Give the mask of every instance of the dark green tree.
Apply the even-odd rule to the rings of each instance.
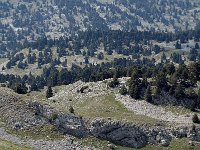
[[[130,86],[129,89],[129,94],[132,98],[136,99],[136,100],[140,98],[140,94],[139,87],[137,84],[135,86],[134,84]]]
[[[166,68],[166,73],[170,75],[172,75],[175,71],[175,67],[173,63],[171,63],[164,66],[165,70]]]
[[[21,94],[26,94],[28,89],[24,83],[20,84],[17,84],[14,90],[16,93]]]
[[[114,88],[118,86],[119,84],[119,83],[118,79],[115,75],[113,79],[110,83],[109,81],[108,85],[109,87]]]
[[[135,99],[139,99],[140,97],[140,86],[141,82],[139,78],[139,70],[137,69],[135,69],[131,76],[131,79],[129,81],[129,91],[128,92],[131,97]]]
[[[198,43],[195,44],[195,49],[199,49],[200,47]]]
[[[53,97],[53,91],[51,87],[52,86],[48,86],[46,93],[46,98],[50,98]]]
[[[155,86],[161,90],[168,90],[169,86],[168,87],[168,82],[166,76],[167,75],[162,72],[161,72],[157,75],[155,83]]]
[[[193,123],[200,123],[200,122],[199,118],[197,114],[194,114],[192,118]]]
[[[73,114],[74,114],[74,108],[71,106],[70,105],[69,112]]]
[[[124,85],[120,88],[119,93],[122,95],[126,95],[128,93],[127,89]]]
[[[178,40],[175,45],[176,50],[177,49],[181,49],[181,45]]]
[[[198,100],[200,103],[200,87],[198,90]]]
[[[144,97],[147,102],[151,102],[152,101],[152,97],[151,86],[148,86],[145,92],[145,97]]]
[[[175,89],[175,93],[174,96],[179,99],[179,98],[184,97],[184,94],[185,96],[184,90],[181,84],[178,84]]]
[[[3,66],[2,69],[3,70],[7,69]]]

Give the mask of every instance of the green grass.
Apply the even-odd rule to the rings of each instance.
[[[141,150],[199,150],[200,148],[200,143],[195,143],[194,147],[188,144],[189,140],[187,139],[173,139],[169,147],[164,147],[157,145],[148,145],[145,147],[138,149]],[[79,141],[85,146],[92,146],[101,150],[105,150],[109,148],[106,146],[110,143],[107,141],[101,140],[91,137],[88,138],[82,139],[76,139]],[[119,146],[114,145],[114,150],[138,150],[134,148],[131,148]]]
[[[4,140],[0,139],[0,150],[31,150],[31,148],[28,148],[24,146],[15,144]]]
[[[48,102],[51,106],[56,108],[61,111],[65,112],[69,112],[69,105],[73,106],[75,110],[75,114],[81,116],[85,118],[103,118],[107,119],[109,118],[121,121],[133,122],[137,123],[148,124],[154,124],[158,122],[158,120],[145,116],[141,115],[137,115],[130,111],[125,108],[125,106],[119,102],[115,100],[114,91],[110,94],[97,97],[83,99],[79,101],[73,101],[69,103],[62,102],[62,99],[59,100],[62,105],[58,105],[58,104],[48,100],[46,100],[44,91],[40,92],[34,92],[30,93],[30,96],[27,96],[23,99],[27,99],[31,97],[35,97],[38,101],[43,102]],[[54,91],[62,91],[62,86],[60,87],[54,87]]]
[[[173,113],[181,115],[184,115],[192,113],[193,112],[189,109],[183,107],[171,106],[166,106],[164,107],[166,111],[171,111]]]
[[[22,130],[16,131],[18,130],[7,129],[7,131],[8,133],[16,135],[22,138],[30,138],[36,140],[44,139],[47,140],[59,140],[64,138],[64,135],[58,132],[58,131],[55,126],[51,125],[46,125],[44,126],[30,129]]]
[[[100,97],[96,97],[91,99],[88,99],[74,106],[75,108],[75,113],[83,117],[88,118],[110,118],[122,121],[134,122],[137,123],[154,124],[158,122],[156,119],[152,119],[152,118],[141,115],[137,115],[132,112],[127,110],[121,103],[115,100],[114,94],[108,94],[110,95]]]

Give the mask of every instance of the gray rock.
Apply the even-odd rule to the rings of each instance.
[[[163,140],[161,140],[161,145],[165,147],[168,147],[170,145],[169,141]]]
[[[106,121],[101,119],[97,119],[92,121],[90,129],[92,135],[98,138],[99,138],[111,141],[111,142],[125,146],[137,148],[145,147],[143,146],[147,145],[147,139],[148,139],[144,131],[141,130],[138,126],[129,124],[124,124],[119,122],[111,121]]]

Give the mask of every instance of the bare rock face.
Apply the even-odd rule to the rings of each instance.
[[[195,141],[200,142],[200,128],[195,128],[197,129],[191,130],[189,131],[187,137],[188,137],[193,141]]]
[[[148,143],[151,144],[157,144],[167,147],[165,146],[169,146],[172,139],[172,137],[169,131],[161,127],[155,127],[151,128],[143,128],[145,131],[148,137]]]
[[[49,123],[53,124],[54,125],[58,128],[58,130],[64,133],[73,135],[79,137],[85,137],[89,134],[84,121],[81,117],[77,116],[76,116],[73,114],[66,114],[60,113],[47,105],[41,105],[41,104],[37,102],[34,102],[29,104],[29,106],[33,109],[34,109],[36,114],[45,118],[49,121]]]
[[[135,148],[140,148],[145,146],[149,144],[161,145],[166,147],[170,145],[171,140],[174,138],[188,138],[194,141],[200,141],[200,128],[193,129],[187,126],[183,127],[166,128],[162,126],[156,126],[150,127],[145,125],[141,125],[132,123],[124,123],[119,121],[99,119],[87,120],[73,114],[66,114],[60,113],[47,106],[37,103],[33,103],[32,107],[36,112],[39,116],[43,117],[49,120],[49,122],[57,127],[59,131],[68,134],[79,137],[83,137],[92,136],[97,138],[106,140],[119,145]]]
[[[70,134],[76,136],[81,137],[85,137],[89,135],[89,132],[87,128],[86,127],[85,123],[81,117],[77,117],[77,116],[70,114],[66,114],[68,115],[60,114],[62,115],[58,115],[57,119],[55,120],[55,124],[58,128],[58,129],[64,133]]]
[[[124,124],[119,122],[111,121],[107,121],[99,119],[97,119],[91,122],[91,124],[90,131],[92,135],[98,138],[108,140],[114,143],[119,144],[125,146],[131,147],[138,148],[144,147],[147,143],[148,138],[147,137],[144,131],[141,130],[138,126],[129,124]]]

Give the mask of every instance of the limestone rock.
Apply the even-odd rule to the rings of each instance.
[[[91,124],[91,126],[90,130],[92,135],[98,138],[102,138],[103,139],[108,140],[114,143],[130,147],[139,148],[145,146],[147,143],[147,139],[148,139],[144,132],[138,126],[129,124],[124,124],[119,122],[111,121],[107,121],[99,119],[95,119]]]

